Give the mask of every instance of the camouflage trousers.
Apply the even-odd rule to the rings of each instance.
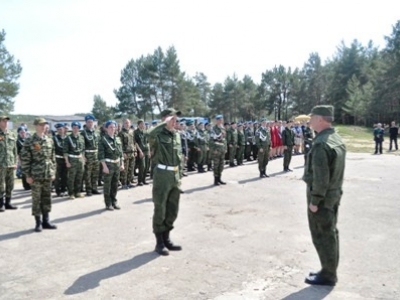
[[[197,161],[198,152],[197,149],[192,147],[192,148],[189,149],[188,158],[187,166],[189,171],[193,170],[194,166]]]
[[[34,179],[34,181],[31,185],[32,201],[32,216],[40,216],[51,211],[51,189],[52,179]]]
[[[284,150],[284,156],[283,165],[284,169],[290,168],[289,167],[291,161],[293,149],[293,146],[287,146],[287,149]]]
[[[311,233],[312,241],[315,247],[319,257],[322,269],[321,270],[321,275],[325,278],[331,280],[337,280],[337,270],[339,262],[339,232],[337,228],[338,210],[340,199],[337,199],[337,204],[330,208],[323,207],[323,202],[319,207],[316,213],[311,212],[308,208],[311,201],[311,192],[310,187],[307,187],[307,205],[309,229]]]
[[[82,158],[71,158],[70,156],[69,161],[71,165],[71,166],[68,170],[68,179],[67,183],[68,189],[68,193],[70,196],[74,196],[80,193],[81,192],[84,167]]]
[[[243,160],[244,156],[245,145],[239,145],[239,148],[237,149],[236,158],[238,165],[239,165],[243,164]]]
[[[66,166],[65,160],[60,158],[56,158],[56,169],[55,188],[56,194],[65,193],[66,191],[67,186],[68,170]]]
[[[139,157],[137,161],[138,163],[138,183],[142,183],[146,182],[146,177],[150,167],[150,160],[149,155],[148,153],[144,153],[143,159]]]
[[[219,147],[212,150],[212,157],[214,164],[213,168],[214,176],[217,177],[221,177],[222,172],[224,168],[225,150],[225,148],[223,147]]]
[[[99,164],[100,164],[98,160],[88,159],[87,160],[84,167],[84,174],[85,186],[86,192],[91,192],[96,190],[97,192],[97,187],[99,175]]]
[[[120,175],[121,177],[121,184],[124,185],[128,185],[133,181],[133,177],[135,165],[135,158],[134,153],[124,153],[126,154],[126,158],[124,158],[124,171],[122,171]]]
[[[200,151],[197,152],[197,165],[200,166],[204,166],[206,163],[207,162],[206,159],[207,158],[206,155],[207,149],[206,151],[207,146],[205,145],[199,145]]]
[[[120,175],[120,162],[116,163],[106,162],[109,172],[108,174],[104,173],[103,172],[104,182],[104,190],[103,188],[105,205],[108,206],[117,204],[117,200],[116,198],[118,187],[118,183]]]
[[[179,172],[163,170],[156,167],[154,170],[154,177],[152,194],[154,206],[153,221],[153,233],[160,233],[172,230],[174,222],[177,218],[179,209],[180,192],[179,185],[180,183]]]
[[[13,167],[9,168],[0,168],[0,198],[5,196],[6,197],[11,197],[13,189],[14,189],[14,169]]]
[[[237,148],[237,144],[232,144],[234,145],[230,145],[233,147],[229,147],[229,160],[230,164],[233,164],[236,156]]]
[[[270,146],[268,145],[267,147],[267,145],[260,148],[259,147],[258,154],[258,161],[259,171],[262,172],[266,171],[266,168],[269,161],[269,154]],[[261,152],[260,150],[262,149],[263,151]]]

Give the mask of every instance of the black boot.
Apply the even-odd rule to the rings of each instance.
[[[14,210],[18,208],[14,206],[13,206],[10,204],[11,200],[11,198],[10,197],[6,197],[5,205],[5,209],[9,209]]]
[[[214,185],[219,186],[220,185],[219,180],[219,179],[216,175],[214,178]]]
[[[263,172],[264,177],[269,178],[269,175],[267,175],[265,169]]]
[[[0,212],[4,212],[5,211],[4,204],[4,199],[2,196],[0,199]]]
[[[42,225],[43,229],[57,229],[57,226],[51,223],[50,224],[49,218],[49,214],[47,213],[43,213],[43,221]]]
[[[35,216],[36,225],[35,226],[34,231],[36,232],[40,232],[42,231],[42,227],[41,218],[40,216]]]
[[[223,182],[221,179],[221,176],[219,176],[218,179],[219,183],[223,185],[227,184],[225,183],[227,182]]]
[[[165,246],[163,238],[163,233],[157,233],[155,234],[156,238],[156,244],[155,251],[160,255],[166,256],[170,254],[169,253],[167,249],[165,249]]]
[[[164,244],[167,249],[171,251],[178,251],[182,250],[182,247],[178,245],[174,245],[172,241],[170,239],[169,234],[170,236],[170,231],[167,231],[163,233],[163,238]]]
[[[260,178],[264,178],[267,176],[265,176],[263,171],[260,171]]]
[[[207,171],[212,171],[212,166],[213,165],[209,164],[207,166]]]

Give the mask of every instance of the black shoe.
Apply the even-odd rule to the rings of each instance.
[[[17,207],[10,204],[11,200],[11,198],[10,197],[6,197],[5,200],[5,209],[9,210],[13,210],[17,209]]]
[[[114,209],[111,205],[110,206],[106,206],[106,208],[104,209],[111,211],[115,210]]]
[[[92,194],[95,195],[99,195],[102,193],[97,190],[92,190]]]
[[[260,178],[265,178],[266,176],[265,177],[264,172],[260,171]]]
[[[270,176],[266,174],[266,171],[264,171],[263,175],[264,173],[264,177],[269,178]]]
[[[132,184],[127,185],[128,188],[132,188],[136,187]]]
[[[156,244],[155,251],[160,255],[165,256],[169,255],[169,253],[165,246],[163,238],[163,233],[157,233],[155,234],[156,238]]]
[[[288,172],[292,172],[294,171],[288,168],[287,169]]]
[[[182,176],[186,176],[184,177],[189,176],[185,173],[182,173]]]
[[[118,204],[113,204],[112,207],[116,210],[120,210],[121,209],[120,206],[116,205]]]
[[[140,186],[143,186],[143,183],[140,182],[136,185]]]
[[[4,212],[5,211],[4,204],[4,199],[2,196],[0,199],[0,212]]]
[[[99,186],[103,186],[103,183],[100,181],[99,180],[97,185]]]
[[[148,185],[149,183],[145,181],[143,183],[144,185]]]
[[[182,190],[180,190],[180,193],[182,194],[186,193]]]
[[[57,229],[57,226],[51,223],[50,223],[49,219],[49,215],[48,213],[44,213],[43,216],[42,228],[45,229]]]
[[[85,194],[89,197],[92,196],[92,192],[88,192]]]
[[[234,167],[237,166],[233,163],[230,163],[229,165],[230,167]]]
[[[305,279],[305,283],[312,285],[318,285],[331,286],[335,286],[336,284],[336,280],[331,280],[324,278],[319,274],[312,276],[307,276]]]
[[[227,185],[225,184],[227,183],[222,181],[220,175],[218,178],[220,184],[225,185]]]
[[[42,231],[42,227],[41,218],[40,216],[35,216],[35,220],[36,224],[34,230],[36,232],[40,232]]]
[[[181,251],[182,249],[182,247],[178,245],[174,245],[172,241],[170,239],[169,234],[170,236],[170,231],[167,231],[163,233],[163,238],[164,244],[167,249],[171,251]]]
[[[215,186],[219,186],[220,185],[219,180],[217,176],[215,176],[214,179],[214,184]]]

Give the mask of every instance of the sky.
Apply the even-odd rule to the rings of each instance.
[[[385,46],[384,36],[390,36],[393,26],[400,18],[400,1],[388,0],[374,1],[344,0],[281,0],[277,1],[263,0],[199,0],[115,0],[111,1],[91,0],[0,0],[0,28],[6,31],[5,47],[21,63],[23,70],[19,80],[20,90],[15,99],[14,114],[51,115],[61,115],[91,112],[94,95],[100,95],[110,106],[118,103],[112,91],[120,86],[120,73],[128,61],[153,52],[159,46],[164,50],[171,46],[175,46],[182,71],[191,76],[203,71],[210,83],[223,82],[227,76],[235,74],[240,78],[248,74],[259,84],[263,72],[281,64],[287,67],[302,67],[312,52],[318,52],[323,61],[332,57],[343,40],[348,46],[355,38],[365,46],[370,40],[381,49]]]

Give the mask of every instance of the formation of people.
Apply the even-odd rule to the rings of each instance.
[[[40,232],[44,229],[57,229],[50,221],[52,186],[53,182],[56,196],[67,196],[72,200],[101,193],[97,187],[103,184],[103,195],[106,210],[120,209],[117,198],[118,186],[127,189],[133,188],[135,170],[138,170],[137,186],[146,185],[148,175],[153,179],[152,198],[154,204],[153,231],[156,241],[155,251],[162,256],[169,255],[169,251],[181,251],[182,247],[173,243],[170,237],[170,233],[178,216],[182,179],[188,171],[206,172],[213,170],[214,185],[226,185],[221,176],[226,162],[230,167],[241,166],[244,160],[258,160],[259,178],[267,177],[267,165],[270,160],[283,156],[283,171],[289,172],[292,154],[305,154],[305,171],[303,179],[307,184],[307,196],[309,207],[308,217],[313,241],[319,255],[322,269],[308,276],[305,281],[311,284],[334,285],[337,280],[338,247],[337,212],[342,192],[345,152],[345,146],[331,125],[333,121],[333,106],[318,106],[313,109],[310,122],[303,125],[291,122],[272,122],[262,119],[258,122],[234,123],[224,123],[223,115],[217,115],[213,124],[194,123],[178,117],[182,114],[171,107],[161,112],[161,122],[147,129],[144,120],[137,120],[137,128],[133,127],[130,120],[125,119],[120,127],[113,119],[105,122],[97,131],[94,127],[95,116],[86,114],[84,127],[78,122],[72,122],[70,134],[65,123],[56,124],[57,133],[52,136],[47,135],[49,123],[42,117],[34,119],[35,132],[27,137],[27,129],[23,126],[18,127],[18,139],[7,128],[8,116],[0,116],[0,211],[17,208],[10,203],[14,186],[14,172],[20,162],[24,188],[32,191],[32,214],[35,219],[35,231]],[[321,224],[321,214],[331,216]]]

